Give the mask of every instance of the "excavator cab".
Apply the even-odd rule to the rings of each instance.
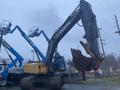
[[[65,66],[66,68],[65,64],[65,60],[63,56],[59,55],[59,53],[55,53],[55,55],[53,59],[54,59],[52,64],[54,72],[55,71],[60,72],[64,72],[65,70]]]

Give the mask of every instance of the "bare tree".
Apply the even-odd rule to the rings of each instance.
[[[112,72],[117,70],[118,66],[117,61],[114,55],[112,54],[110,54],[105,57],[105,61],[104,62],[101,66],[103,69],[103,67],[106,68],[107,72]]]

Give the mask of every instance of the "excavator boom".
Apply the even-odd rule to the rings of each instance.
[[[98,45],[93,45],[95,44],[93,43],[97,42],[97,38],[98,38],[96,34],[97,34],[97,25],[95,21],[95,19],[96,21],[95,16],[91,8],[91,5],[87,2],[85,0],[81,0],[79,5],[77,7],[73,12],[66,20],[57,30],[52,36],[50,40],[49,45],[47,50],[46,59],[47,59],[46,62],[46,66],[48,66],[48,68],[52,67],[52,59],[55,51],[60,41],[72,28],[76,23],[79,23],[77,22],[81,19],[85,32],[85,37],[87,41],[87,42],[89,45],[90,50],[94,53],[92,54],[98,55],[99,58],[98,52],[99,54]],[[92,42],[92,38],[95,41],[95,42]],[[90,33],[91,31],[92,33],[92,34]],[[92,29],[91,27],[92,25]],[[95,46],[95,48],[93,47]],[[87,38],[88,37],[90,38]]]

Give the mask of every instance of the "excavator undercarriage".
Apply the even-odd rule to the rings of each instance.
[[[28,77],[22,79],[21,84],[21,89],[24,90],[34,90],[36,88],[42,89],[53,90],[61,90],[62,86],[63,86],[63,82],[61,78],[61,76],[53,75],[44,74],[42,75],[32,75]]]

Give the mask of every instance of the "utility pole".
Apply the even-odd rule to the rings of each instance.
[[[99,28],[98,31],[100,39],[101,46],[103,54],[102,52],[103,59],[104,57],[105,59],[105,54],[104,45],[100,31],[102,28]]]
[[[106,64],[105,55],[106,57],[105,53],[103,40],[101,35],[100,30],[103,28],[98,28],[98,32],[100,39],[101,46],[102,52],[102,56],[104,59],[103,65],[104,63],[103,68],[102,72],[104,70],[106,71],[102,73],[104,74],[107,75],[108,75],[107,62]]]
[[[120,29],[117,17],[115,14],[114,18],[115,16],[115,20],[117,28],[118,30],[114,33],[118,33],[120,37]]]

